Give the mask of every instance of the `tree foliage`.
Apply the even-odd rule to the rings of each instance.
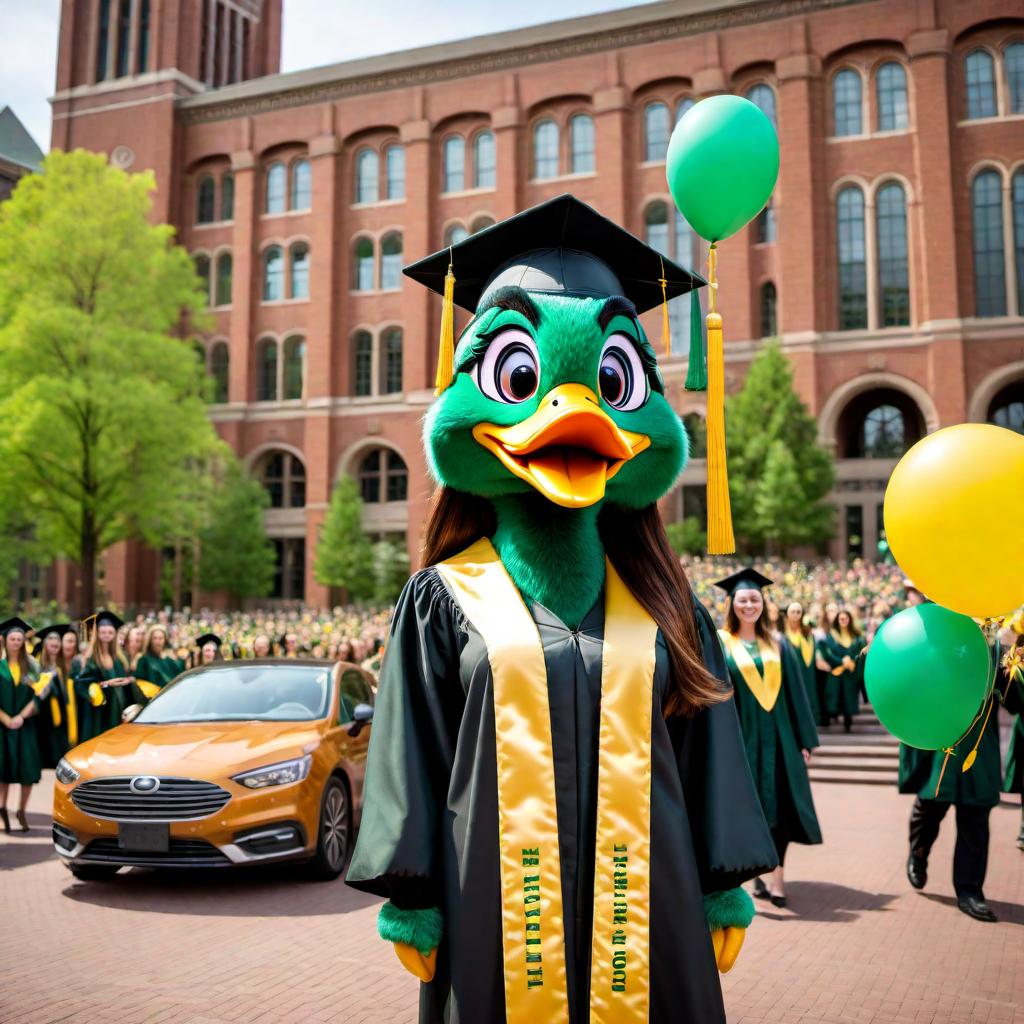
[[[382,540],[372,546],[373,561],[374,587],[373,600],[379,604],[391,604],[396,600],[409,576],[410,562],[405,546],[389,540]]]
[[[373,598],[376,587],[373,547],[362,526],[362,502],[357,484],[349,475],[342,474],[334,488],[317,547],[314,568],[315,579],[321,584],[345,589],[352,600],[368,600]]]
[[[676,553],[681,556],[688,554],[702,554],[706,551],[707,543],[707,535],[700,520],[694,516],[688,516],[677,522],[666,524],[666,531],[669,542]]]

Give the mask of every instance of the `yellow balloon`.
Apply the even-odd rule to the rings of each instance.
[[[945,428],[923,438],[902,457],[889,480],[884,503],[885,534],[895,559],[921,592],[943,606],[978,619],[1006,614],[1024,602],[1024,558],[1018,545],[1024,537],[1024,435],[995,425],[970,423]]]

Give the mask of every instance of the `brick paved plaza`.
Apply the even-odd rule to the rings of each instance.
[[[0,837],[0,1023],[5,1024],[115,1024],[258,1022],[377,1024],[415,1021],[416,986],[375,934],[376,901],[337,883],[315,885],[278,873],[190,875],[125,871],[112,883],[78,884],[53,857],[48,836],[49,772],[34,796],[30,836]],[[924,895],[911,891],[902,872],[910,800],[880,786],[818,785],[814,793],[827,845],[791,848],[790,910],[769,909],[754,924],[740,962],[724,983],[730,1024],[927,1024],[1024,1021],[1024,856],[1014,845],[1020,809],[1006,802],[993,812],[992,850],[986,894],[1002,921],[994,926],[974,922],[955,911],[950,878],[953,821],[948,820],[933,855],[931,880]]]

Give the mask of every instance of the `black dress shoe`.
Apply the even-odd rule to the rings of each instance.
[[[0,809],[0,820],[3,824],[4,831],[7,835],[11,832],[8,812],[6,808]]]
[[[772,904],[778,908],[785,908],[787,905],[787,900],[785,896],[779,895],[771,895],[770,898]]]
[[[756,898],[765,899],[769,899],[770,897],[769,891],[761,879],[758,877],[754,879],[753,888],[753,894]]]
[[[908,880],[913,888],[920,890],[925,887],[927,880],[927,863],[911,854],[908,860],[906,871]]]
[[[957,905],[959,910],[965,914],[975,919],[983,922],[994,923],[999,919],[983,899],[972,897],[958,899]]]
[[[27,834],[30,830],[27,820],[25,811],[19,810],[15,813],[20,827],[20,831]]]

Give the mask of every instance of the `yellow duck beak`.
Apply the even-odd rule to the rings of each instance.
[[[474,438],[497,457],[514,474],[529,483],[552,502],[567,508],[580,508],[595,504],[604,497],[606,484],[625,463],[650,445],[650,438],[646,435],[623,430],[601,409],[598,398],[592,390],[581,384],[565,384],[552,389],[543,399],[538,411],[520,423],[507,427],[482,422],[473,428]]]

